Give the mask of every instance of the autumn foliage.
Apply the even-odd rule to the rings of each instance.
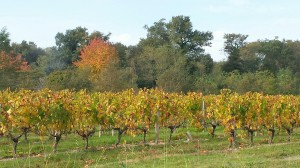
[[[3,51],[1,51],[0,54],[0,70],[7,70],[22,71],[26,71],[30,70],[30,67],[27,62],[22,60],[22,55],[18,54],[20,55],[15,56],[11,54],[9,54]]]
[[[117,57],[116,50],[109,42],[103,41],[103,40],[99,38],[94,38],[96,39],[91,40],[89,44],[82,49],[80,57],[80,61],[74,62],[74,65],[80,68],[90,68],[93,73],[97,73],[101,71],[103,68],[107,67],[107,65],[113,61],[116,61]]]

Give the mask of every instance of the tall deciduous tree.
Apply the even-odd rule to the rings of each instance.
[[[243,62],[243,68],[244,72],[254,72],[262,70],[263,60],[264,56],[259,51],[261,47],[261,42],[257,41],[256,42],[252,42],[248,43],[243,47],[240,50],[240,55]]]
[[[82,49],[79,61],[74,62],[75,65],[80,68],[84,68],[90,69],[92,73],[96,74],[109,65],[112,61],[116,61],[117,59],[116,49],[108,42],[103,41],[102,39],[97,38],[92,40],[91,40],[89,44],[85,47]]]
[[[22,61],[22,56],[20,55],[15,56],[11,54],[9,54],[3,51],[0,51],[0,89],[10,88],[12,89],[16,89],[21,82],[19,78],[23,71],[28,71],[31,69],[30,66],[28,66],[27,62]]]
[[[64,53],[65,61],[67,64],[71,64],[74,61],[78,60],[81,47],[85,46],[88,40],[88,33],[86,28],[80,27],[76,27],[75,29],[69,30],[66,31],[65,34],[59,32],[55,37],[56,43],[56,44],[61,52]]]
[[[293,74],[291,70],[287,68],[288,69],[280,69],[277,74],[277,82],[276,80],[277,88],[279,94],[298,94],[299,92],[299,86],[297,86],[296,81],[293,76]]]
[[[105,41],[109,40],[110,32],[106,35],[98,31],[93,32],[89,35],[87,28],[81,27],[77,27],[74,29],[68,30],[64,33],[59,32],[55,37],[56,43],[58,47],[59,51],[63,53],[63,58],[67,65],[71,65],[73,61],[77,61],[79,60],[80,52],[84,46],[85,47],[89,42],[89,41],[95,38],[99,38]]]
[[[0,51],[2,51],[9,52],[11,48],[10,43],[9,34],[6,29],[5,27],[1,29],[0,34]]]
[[[225,41],[224,46],[224,50],[228,55],[228,59],[226,63],[224,64],[223,69],[226,72],[231,72],[235,70],[240,71],[238,72],[243,72],[243,62],[240,55],[240,49],[246,45],[245,39],[246,40],[248,36],[249,35],[236,34],[232,33],[234,34],[225,34],[224,37]]]
[[[57,90],[70,89],[77,90],[84,89],[91,90],[91,82],[88,78],[89,76],[89,72],[85,71],[82,71],[78,69],[72,68],[68,69],[62,70],[52,72],[52,73],[47,76],[45,82],[46,87],[51,89],[52,90]]]
[[[38,57],[42,55],[45,55],[45,53],[43,49],[37,47],[37,45],[33,42],[28,42],[23,40],[20,44],[16,43],[12,43],[12,52],[16,54],[21,54],[23,59],[27,61],[29,65],[37,61]]]
[[[2,51],[0,53],[0,70],[5,70],[22,71],[26,71],[30,69],[30,68],[27,63],[28,62],[22,61],[22,56],[20,54],[16,56],[14,56],[11,54],[7,54],[6,52]]]
[[[158,47],[162,45],[169,44],[181,49],[187,56],[194,57],[198,57],[205,52],[203,47],[210,45],[213,38],[212,33],[208,31],[206,32],[202,32],[197,30],[193,30],[193,27],[189,17],[180,15],[182,16],[177,16],[173,17],[169,22],[165,22],[165,19],[162,19],[157,22],[155,22],[153,26],[149,27],[150,26],[145,26],[148,32],[146,39],[141,39],[141,45],[146,46]]]
[[[277,38],[276,38],[272,40],[267,40],[261,41],[261,46],[259,51],[260,53],[263,57],[263,63],[262,67],[264,70],[268,70],[275,74],[281,69],[285,69],[292,65],[293,63],[296,59],[293,54],[292,48],[290,48],[285,40],[281,41]]]
[[[152,27],[145,26],[148,32],[146,39],[142,39],[140,43],[141,46],[159,47],[163,45],[169,45],[175,47],[176,49],[180,49],[184,56],[188,58],[189,63],[194,64],[194,61],[199,62],[205,65],[208,69],[212,69],[212,64],[209,63],[212,62],[210,55],[204,53],[204,47],[210,46],[211,42],[213,38],[212,32],[206,31],[193,30],[192,22],[189,17],[180,15],[182,16],[177,16],[173,17],[169,22],[165,22],[165,19],[162,19],[157,22],[156,21]],[[197,69],[195,66],[190,66],[190,71]],[[206,65],[207,57],[208,55],[211,61]]]
[[[148,31],[147,38],[141,40],[138,46],[141,50],[135,62],[136,64],[136,72],[138,75],[138,86],[150,88],[158,86],[156,82],[161,74],[168,76],[172,73],[174,74],[178,71],[183,72],[182,75],[186,77],[193,78],[196,76],[211,72],[213,64],[213,61],[209,54],[205,54],[204,46],[209,46],[213,37],[212,33],[208,31],[207,32],[195,30],[193,28],[190,18],[186,16],[175,16],[168,22],[164,19],[155,22],[153,26],[145,26],[146,30]],[[174,52],[182,58],[175,58],[180,61],[174,62]],[[167,80],[160,79],[160,84],[164,83],[165,86],[173,83],[167,84]],[[172,90],[178,91],[183,85],[179,86],[174,86]],[[174,84],[182,80],[178,78]],[[169,61],[169,65],[165,63]]]
[[[187,66],[187,58],[183,54],[181,49],[177,49],[169,45],[165,45],[157,48],[151,47],[146,47],[139,57],[137,58],[136,63],[136,67],[135,67],[137,74],[139,77],[137,83],[139,87],[144,88],[144,87],[148,88],[159,87],[164,89],[170,92],[178,92],[182,91],[186,92],[192,88],[191,86],[193,83],[192,77],[189,73]]]
[[[188,56],[193,57],[197,57],[201,56],[200,54],[204,53],[204,46],[208,46],[212,43],[210,42],[213,38],[213,36],[211,32],[202,32],[197,30],[193,30],[193,27],[189,17],[185,16],[175,16],[177,17],[172,17],[171,21],[167,24],[168,31],[170,42],[180,47],[183,51],[183,52],[188,54]]]
[[[55,47],[50,47],[43,50],[45,51],[45,55],[39,56],[37,59],[37,60],[34,65],[35,70],[41,71],[39,72],[46,75],[47,75],[53,72],[53,71],[62,70],[66,69],[68,66],[63,57],[64,57],[64,53],[60,52],[60,50]]]

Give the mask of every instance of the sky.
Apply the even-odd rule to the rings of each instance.
[[[226,60],[226,56],[222,50],[224,42],[223,37],[225,33],[238,33],[249,35],[247,42],[268,39],[273,39],[278,36],[281,39],[299,40],[300,26],[300,0],[146,0],[41,0],[0,0],[0,29],[5,27],[10,34],[11,41],[19,43],[23,40],[36,42],[37,46],[44,48],[50,47],[55,45],[55,35],[59,32],[65,33],[66,30],[75,28],[79,26],[86,27],[89,32],[98,31],[105,33],[112,33],[110,41],[115,42],[120,42],[126,45],[134,45],[138,43],[140,39],[146,37],[147,32],[143,27],[146,25],[150,26],[164,17],[168,22],[172,17],[180,15],[189,16],[195,30],[204,31],[211,31],[214,36],[211,47],[206,47],[206,53],[210,53],[214,61],[219,61]]]

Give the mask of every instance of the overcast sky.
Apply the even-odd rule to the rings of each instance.
[[[68,29],[73,29],[79,26],[85,27],[91,32],[97,30],[105,33],[112,32],[111,41],[116,42],[121,42],[126,45],[134,45],[138,43],[139,39],[145,37],[147,32],[143,27],[145,25],[150,25],[164,17],[168,21],[174,16],[181,15],[190,16],[194,29],[201,31],[212,31],[214,36],[212,47],[206,49],[206,52],[211,54],[213,59],[217,61],[223,60],[227,58],[222,51],[224,33],[239,33],[249,35],[248,41],[255,41],[258,39],[272,39],[277,35],[280,39],[284,39],[298,40],[300,33],[300,0],[0,0],[0,28],[6,27],[10,35],[12,42],[20,42],[23,40],[35,42],[40,47],[49,47],[55,45],[55,36],[57,32],[64,32]]]

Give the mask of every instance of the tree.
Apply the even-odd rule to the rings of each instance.
[[[139,46],[144,49],[148,47],[158,48],[165,45],[181,50],[182,56],[187,58],[186,68],[188,69],[190,75],[199,75],[199,73],[209,73],[211,70],[213,65],[213,61],[210,55],[204,53],[204,47],[210,46],[213,36],[211,32],[207,31],[208,32],[193,30],[193,27],[189,17],[185,16],[175,16],[168,22],[165,21],[165,19],[162,19],[157,22],[156,21],[152,27],[145,26],[148,32],[147,34],[147,38],[140,40]]]
[[[140,45],[145,46],[150,46],[157,47],[166,44],[170,43],[170,41],[167,27],[167,23],[165,23],[165,19],[161,19],[157,22],[154,22],[154,25],[150,27],[146,25],[144,27],[147,31],[147,38],[145,39],[141,39],[140,44]]]
[[[240,53],[241,59],[243,63],[243,68],[244,72],[254,72],[262,70],[264,55],[259,52],[261,47],[261,42],[259,41],[255,41],[257,42],[252,42],[248,43],[243,47],[240,49]]]
[[[89,72],[83,70],[72,68],[71,68],[63,70],[55,71],[51,73],[47,76],[46,77],[45,83],[45,87],[49,88],[53,90],[60,90],[67,89],[78,90],[83,89],[92,90],[92,84],[90,80],[88,78]]]
[[[68,65],[64,59],[64,53],[60,52],[58,48],[56,47],[45,48],[45,55],[40,56],[37,60],[36,65],[41,71],[44,71],[41,73],[46,73],[47,75],[54,71],[67,69]]]
[[[109,33],[105,35],[101,32],[99,31],[96,31],[92,32],[89,36],[89,38],[88,43],[91,39],[92,40],[96,38],[99,38],[103,40],[104,41],[108,41],[110,37],[111,33]]]
[[[300,73],[300,41],[296,40],[298,41],[292,41],[288,40],[286,45],[288,49],[289,48],[292,52],[292,57],[289,57],[288,59],[289,67],[292,71],[295,74]],[[299,77],[299,75],[295,75],[295,77]]]
[[[261,41],[261,46],[259,52],[263,57],[263,61],[262,69],[264,70],[268,70],[274,74],[274,75],[281,69],[285,69],[289,67],[291,64],[291,67],[297,58],[294,57],[298,54],[293,54],[293,50],[292,49],[285,40],[281,41],[276,38],[273,40],[267,40]]]
[[[30,68],[27,63],[28,62],[22,61],[22,55],[13,56],[12,54],[7,54],[6,52],[2,51],[0,53],[0,70],[6,70],[21,71],[25,71],[30,69]]]
[[[67,30],[66,30],[65,34],[61,33],[60,32],[56,34],[55,38],[58,49],[62,54],[63,59],[67,65],[72,65],[72,63],[79,60],[80,52],[92,39],[97,38],[101,39],[105,41],[108,41],[110,34],[105,35],[97,30],[89,35],[87,28],[81,27],[76,27],[75,29]]]
[[[76,29],[71,30],[67,30],[65,34],[58,32],[55,37],[57,47],[63,54],[65,61],[68,65],[73,64],[71,63],[77,60],[78,60],[81,47],[84,47],[86,44],[88,40],[88,33],[86,28],[78,27],[74,28]]]
[[[121,43],[116,43],[113,45],[116,49],[117,55],[118,55],[119,63],[121,67],[128,67],[129,65],[129,63],[130,59],[129,61],[128,56],[126,52],[127,50],[127,46],[126,46]]]
[[[141,40],[141,45],[145,46],[149,46],[158,47],[167,44],[175,46],[178,48],[182,49],[183,53],[191,57],[198,57],[205,52],[203,47],[211,45],[210,41],[214,38],[211,32],[201,32],[197,30],[193,30],[193,27],[189,17],[180,15],[182,16],[177,16],[173,17],[167,24],[163,18],[157,22],[155,22],[153,26],[149,27],[146,24],[145,28],[148,30],[147,38]]]
[[[201,56],[198,54],[204,53],[204,46],[208,46],[212,43],[210,42],[213,38],[213,36],[211,32],[201,32],[197,30],[193,30],[193,27],[189,17],[185,16],[174,16],[176,17],[172,17],[171,21],[165,26],[167,26],[169,38],[172,44],[178,45],[180,49],[182,49],[184,53],[187,53],[189,57],[191,57],[195,58]]]
[[[137,76],[138,74],[137,84],[139,88],[154,88],[157,86],[156,83],[157,74],[156,61],[156,55],[155,53],[160,49],[156,48],[150,47],[145,47],[142,53],[140,55],[139,54],[135,60],[135,68],[134,66]]]
[[[7,28],[3,27],[0,32],[0,51],[2,51],[9,52],[11,49],[10,43],[9,34],[6,29]]]
[[[228,55],[228,59],[226,63],[225,63],[223,67],[223,71],[227,72],[231,72],[235,70],[240,71],[238,72],[243,72],[243,62],[240,55],[240,49],[246,45],[245,39],[246,40],[248,36],[249,35],[235,34],[225,34],[224,37],[225,40],[224,45],[224,50]]]
[[[189,80],[195,77],[201,75],[212,72],[213,61],[209,54],[204,54],[204,47],[210,45],[213,37],[211,32],[202,32],[197,30],[193,30],[193,27],[189,17],[185,16],[175,16],[168,22],[164,19],[155,22],[153,26],[145,26],[146,30],[148,31],[147,38],[141,40],[138,46],[139,49],[135,58],[135,69],[138,76],[138,87],[143,88],[143,87],[152,88],[159,86],[157,84],[158,80],[161,86],[172,85],[172,91],[178,91],[184,88],[186,92],[188,88],[192,90],[191,85],[195,83]],[[175,83],[181,83],[178,81],[185,81],[189,79],[188,85],[181,84],[175,88]],[[181,75],[176,76],[175,73],[180,73]],[[183,77],[181,80],[179,76]],[[159,75],[163,75],[160,78]]]
[[[107,91],[112,92],[116,92],[121,91],[132,88],[137,89],[137,83],[136,85],[137,77],[132,67],[119,67],[119,65],[115,64],[110,64],[107,68],[103,69],[99,74],[98,72],[97,76],[92,80],[91,84],[92,82],[93,91],[103,92]]]
[[[223,64],[224,66],[224,61],[220,61],[222,62],[218,62],[214,63],[214,65],[211,71],[211,73],[199,76],[195,76],[195,84],[196,90],[201,92],[204,94],[219,94],[220,90],[225,88],[225,84],[224,82],[226,78],[226,77],[223,71],[222,70]]]
[[[298,88],[295,80],[293,76],[293,74],[291,70],[287,68],[288,69],[280,69],[277,74],[277,83],[276,81],[277,87],[276,87],[277,89],[279,94],[298,94],[299,88]]]
[[[23,72],[29,72],[31,69],[27,62],[23,61],[22,60],[22,56],[20,55],[14,56],[13,54],[9,54],[3,51],[0,51],[0,87],[1,89],[8,88],[14,89],[18,88],[18,85],[22,82],[19,77],[21,77]]]
[[[33,42],[28,42],[23,40],[20,44],[16,43],[12,43],[12,52],[16,54],[21,54],[23,59],[30,64],[31,64],[36,62],[39,56],[44,55],[45,55],[45,53],[43,49],[37,47],[37,45]]]
[[[180,49],[173,48],[169,46],[163,46],[159,48],[158,48],[152,53],[155,60],[156,68],[156,77],[155,82],[157,85],[157,87],[161,88],[166,91],[169,92],[181,92],[179,91],[188,92],[189,90],[193,90],[193,81],[192,77],[189,73],[187,66],[186,67],[187,62],[187,58],[183,56],[183,55]]]
[[[115,48],[108,42],[102,41],[104,40],[97,38],[99,39],[94,39],[90,41],[90,42],[87,46],[82,49],[79,61],[74,62],[74,65],[80,68],[85,69],[90,69],[90,70],[93,74],[97,74],[98,73],[103,69],[107,67],[111,62],[116,61],[117,61],[117,56]]]

